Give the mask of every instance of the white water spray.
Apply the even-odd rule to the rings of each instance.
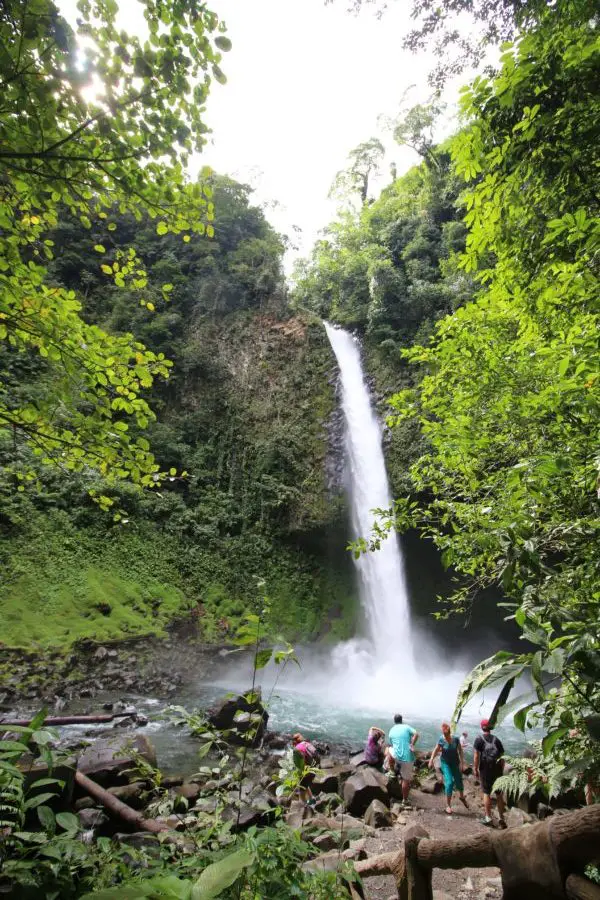
[[[331,670],[323,676],[329,697],[375,709],[401,710],[418,715],[450,715],[462,676],[454,667],[441,673],[434,643],[415,633],[411,627],[408,593],[402,556],[397,536],[394,532],[382,542],[380,550],[363,554],[355,561],[366,628],[366,636],[337,644],[332,653]],[[363,372],[359,344],[353,336],[344,330],[325,323],[327,334],[340,369],[341,401],[346,427],[346,443],[353,538],[369,537],[375,520],[374,509],[389,509],[391,501],[382,446],[382,429],[373,408]]]
[[[382,430],[370,401],[369,391],[364,379],[358,343],[348,332],[325,323],[327,334],[340,368],[342,396],[341,403],[346,425],[346,448],[349,472],[353,539],[370,535],[375,519],[374,509],[387,509],[392,506],[382,446]],[[367,634],[380,661],[403,656],[406,663],[412,660],[408,594],[402,557],[396,533],[392,533],[381,545],[379,551],[362,554],[356,561],[361,601],[366,618]]]

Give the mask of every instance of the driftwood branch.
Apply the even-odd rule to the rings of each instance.
[[[135,811],[81,772],[75,772],[75,781],[84,791],[97,800],[111,813],[126,822],[135,829],[154,833],[158,833],[170,830],[168,826],[153,819],[147,819],[139,812]]]
[[[120,712],[122,713],[106,714],[80,715],[66,716],[48,717],[44,719],[43,725],[64,725],[75,724],[98,723],[107,723],[113,721],[114,719],[132,716],[134,712]],[[0,719],[0,727],[9,729],[12,726],[26,727],[31,724],[32,719]]]

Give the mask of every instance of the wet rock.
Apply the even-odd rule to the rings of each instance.
[[[136,756],[140,756],[153,766],[156,766],[156,753],[152,744],[146,736],[139,733],[133,734],[115,734],[108,738],[99,739],[83,751],[77,763],[77,770],[87,775],[103,786],[113,783],[124,770],[135,768]]]
[[[137,850],[155,851],[158,856],[160,848],[159,838],[157,834],[146,832],[134,832],[130,834],[120,833],[114,834],[114,840],[119,843],[133,848]]]
[[[198,798],[201,792],[201,787],[199,784],[192,782],[185,782],[176,788],[176,794],[186,799],[190,805]]]
[[[145,782],[138,781],[129,784],[110,787],[106,790],[124,803],[130,806],[134,809],[140,809],[144,806],[144,802],[142,796],[146,790],[146,786]]]
[[[384,805],[389,806],[389,796],[387,786],[387,778],[370,767],[362,767],[344,783],[343,798],[346,809],[353,816],[362,816],[373,800],[380,800]]]
[[[109,819],[101,809],[95,808],[86,808],[80,810],[78,814],[82,829],[86,830],[91,829],[98,829],[109,821]]]
[[[386,805],[376,798],[370,804],[365,813],[364,818],[365,823],[370,826],[375,828],[390,827],[393,823],[393,817]]]
[[[176,787],[183,784],[184,780],[184,776],[174,775],[164,775],[161,780],[161,785],[166,788]]]
[[[207,715],[211,724],[221,732],[227,732],[227,738],[233,742],[258,744],[265,733],[268,720],[268,714],[262,703],[260,687],[253,691],[249,691],[234,698],[225,698],[208,710]]]

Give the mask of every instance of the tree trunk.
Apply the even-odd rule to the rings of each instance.
[[[132,713],[122,712],[123,713],[107,714],[79,715],[68,716],[48,717],[44,719],[43,725],[63,725],[76,724],[99,723],[107,723],[112,721],[117,718],[127,717],[132,715]],[[9,730],[11,726],[28,727],[31,723],[32,719],[0,719],[0,727]]]
[[[75,772],[75,780],[84,791],[97,800],[111,813],[126,822],[135,829],[156,833],[170,830],[168,826],[153,819],[145,819],[141,813],[132,809],[89,778],[80,772]]]

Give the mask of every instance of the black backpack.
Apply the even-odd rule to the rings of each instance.
[[[499,762],[502,751],[500,743],[497,737],[493,735],[483,735],[484,747],[481,752],[481,762],[483,762],[486,767],[492,768]]]

